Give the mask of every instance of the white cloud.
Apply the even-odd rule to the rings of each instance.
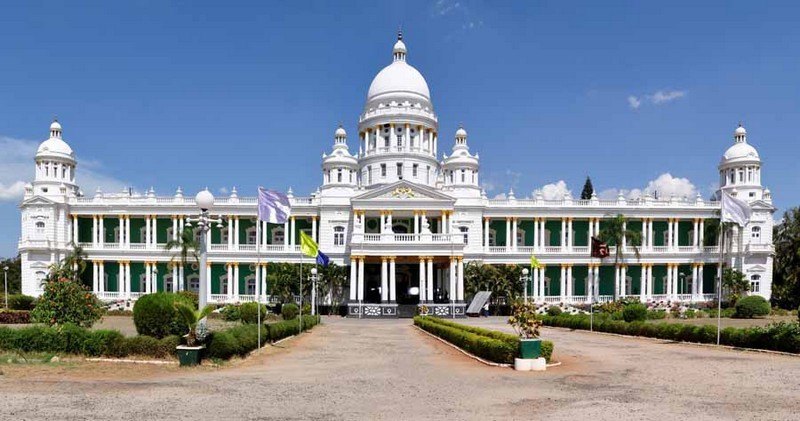
[[[448,0],[439,0],[434,4],[433,11],[434,9],[434,14],[440,16],[444,16],[459,9],[461,6],[461,2],[455,2]]]
[[[642,95],[643,96],[629,95],[627,98],[628,105],[633,109],[639,109],[644,104],[659,105],[671,102],[684,97],[689,93],[683,90],[659,90],[652,94]]]
[[[663,199],[668,199],[674,195],[677,198],[686,198],[693,199],[696,195],[698,191],[691,181],[686,178],[673,177],[670,173],[663,173],[655,179],[648,182],[647,186],[642,189],[638,188],[628,189],[609,188],[601,191],[597,194],[599,199],[611,200],[616,199],[620,193],[628,199],[636,199],[640,198],[646,194]]]
[[[562,199],[569,194],[571,195],[571,190],[569,190],[565,181],[560,179],[558,182],[548,184],[543,186],[539,189],[533,193],[541,192],[544,199],[547,200],[558,200]]]
[[[491,198],[493,199],[498,200],[505,200],[507,197],[505,193],[500,193]]]
[[[40,141],[23,140],[0,136],[0,148],[3,152],[0,156],[0,201],[18,201],[24,194],[24,186],[32,181],[34,177],[34,157]],[[102,165],[95,160],[80,161],[75,180],[88,195],[98,188],[105,192],[118,192],[127,184],[103,172]]]
[[[219,193],[223,195],[228,195],[230,192],[228,188],[226,187],[220,187],[218,190]]]

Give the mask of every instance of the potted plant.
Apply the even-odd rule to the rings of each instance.
[[[423,304],[418,307],[418,311],[419,315],[423,316],[427,316],[429,313],[429,308],[425,305]]]
[[[536,317],[536,308],[534,304],[530,303],[516,303],[512,305],[512,315],[509,317],[508,322],[518,335],[520,339],[519,358],[515,359],[515,369],[522,371],[527,371],[533,369],[539,370],[544,368],[545,363],[543,358],[541,358],[541,342],[539,330],[543,322]]]
[[[200,352],[205,348],[201,343],[205,336],[205,328],[201,321],[207,317],[215,309],[211,306],[207,306],[200,310],[196,310],[191,306],[181,302],[177,302],[175,307],[189,332],[184,337],[187,345],[178,345],[177,352],[181,366],[192,366],[200,364]]]

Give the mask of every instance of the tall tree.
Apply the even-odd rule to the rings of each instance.
[[[584,200],[590,200],[592,197],[594,193],[594,189],[592,183],[592,182],[589,176],[587,176],[586,181],[583,187],[583,189],[581,193],[581,199]]]
[[[628,248],[632,249],[637,260],[641,259],[639,247],[642,243],[642,233],[628,229],[628,221],[626,217],[620,213],[615,216],[604,220],[606,221],[598,236],[600,240],[606,243],[615,245],[614,259],[615,267],[624,259],[626,250],[622,247],[623,243],[624,238]],[[618,299],[618,292],[615,287],[613,297],[615,301]]]
[[[195,238],[193,230],[191,227],[186,227],[176,239],[172,239],[167,242],[164,247],[166,251],[177,250],[177,254],[170,259],[170,267],[180,266],[185,267],[191,262],[195,262],[199,263],[199,257],[197,253],[198,248],[198,244]],[[173,280],[173,286],[177,292],[179,283],[175,280]]]
[[[743,273],[733,268],[725,268],[723,274],[723,280],[722,284],[724,293],[725,291],[730,305],[735,305],[736,303],[744,294],[750,290],[750,286],[749,282]]]
[[[794,309],[800,305],[800,207],[795,207],[785,211],[782,223],[773,228],[773,241],[775,245],[775,257],[773,261],[773,275],[772,298],[773,302],[780,307]]]
[[[8,270],[6,274],[8,279],[8,294],[16,294],[21,292],[21,259],[19,255],[14,258],[3,259],[0,263],[0,268],[8,267]],[[4,279],[0,279],[0,283],[5,287]]]

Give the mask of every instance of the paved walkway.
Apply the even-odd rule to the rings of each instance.
[[[565,365],[542,373],[517,373],[512,370],[483,366],[413,329],[409,320],[379,321],[333,318],[303,336],[231,367],[217,370],[193,370],[133,380],[27,379],[0,377],[0,415],[16,419],[302,419],[572,419],[796,419],[800,409],[800,358],[712,349],[700,347],[548,329],[543,336],[556,341],[556,355]],[[503,318],[472,320],[469,322],[507,329]]]

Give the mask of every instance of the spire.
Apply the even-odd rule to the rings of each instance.
[[[406,61],[407,50],[405,45],[402,39],[403,37],[402,32],[400,29],[398,32],[397,41],[393,48],[393,61]]]

